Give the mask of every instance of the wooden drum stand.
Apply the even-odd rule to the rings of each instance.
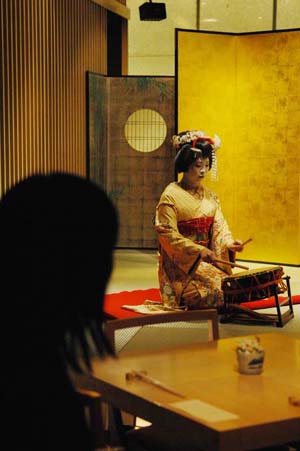
[[[222,289],[224,293],[224,306],[221,312],[222,316],[220,322],[225,323],[232,322],[237,323],[260,324],[272,324],[281,327],[294,317],[292,300],[290,286],[290,276],[284,276],[283,268],[280,266],[273,267],[254,269],[238,273],[224,278],[222,282]],[[263,299],[274,296],[275,305],[277,314],[259,313],[239,304]],[[278,294],[287,292],[287,296],[283,300],[279,300]],[[282,313],[281,308],[288,305],[288,310]]]

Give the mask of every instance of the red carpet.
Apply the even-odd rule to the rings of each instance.
[[[105,297],[104,311],[109,317],[116,318],[127,318],[135,316],[139,316],[142,314],[128,310],[122,309],[122,305],[138,305],[143,303],[146,299],[156,301],[161,301],[160,293],[158,288],[150,288],[152,289],[141,290],[125,291],[117,293],[107,294]],[[274,297],[270,298],[266,298],[262,300],[248,302],[240,304],[240,305],[253,310],[267,308],[275,306]],[[292,296],[293,304],[300,304],[300,295]],[[279,296],[279,300],[283,299],[287,296]]]

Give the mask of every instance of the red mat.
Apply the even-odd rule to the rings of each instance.
[[[245,303],[241,303],[240,305],[249,309],[255,310],[267,308],[274,307],[276,306],[274,297],[269,297],[271,298],[267,298],[260,300],[247,302]],[[292,301],[293,305],[298,304],[300,303],[300,295],[294,295],[296,296],[292,296]],[[278,296],[278,298],[280,302],[284,299],[288,297],[286,296]]]
[[[143,303],[146,299],[156,301],[161,301],[160,292],[158,288],[152,288],[150,289],[143,290],[123,291],[118,293],[106,294],[105,299],[104,310],[107,315],[112,318],[127,318],[135,316],[139,316],[142,314],[128,310],[122,309],[122,305],[138,305]],[[250,309],[256,310],[265,308],[274,307],[275,305],[274,297],[266,298],[262,300],[248,302],[240,304],[240,305]],[[293,304],[300,304],[300,295],[292,296]],[[279,300],[285,299],[285,296],[279,296]]]
[[[157,301],[161,301],[160,291],[156,287],[151,289],[143,290],[123,291],[118,293],[108,294],[105,296],[104,311],[107,315],[116,318],[127,318],[135,316],[141,316],[142,314],[133,311],[122,309],[122,305],[139,305],[143,303],[146,299]]]

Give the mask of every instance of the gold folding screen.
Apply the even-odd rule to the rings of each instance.
[[[86,71],[106,73],[106,10],[88,0],[0,0],[0,71],[1,93],[0,139],[1,147],[0,169],[1,173],[0,188],[0,195],[21,178],[29,174],[54,170],[62,170],[83,175],[86,173],[86,86],[85,81]]]
[[[253,242],[246,247],[241,257],[252,261],[300,264],[300,80],[300,30],[246,34],[227,34],[176,30],[177,59],[177,105],[178,131],[193,128],[202,129],[212,136],[215,132],[222,138],[222,146],[218,153],[218,182],[207,180],[206,184],[219,195],[224,213],[236,238],[246,239],[253,236]]]

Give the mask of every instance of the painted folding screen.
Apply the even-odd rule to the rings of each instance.
[[[300,70],[300,30],[246,34],[227,34],[176,30],[177,123],[179,131],[190,128],[201,129],[212,135],[216,133],[221,137],[222,146],[218,151],[218,179],[215,183],[208,179],[205,183],[219,195],[224,213],[235,237],[244,240],[252,236],[253,242],[246,246],[241,258],[261,262],[295,264],[300,264]]]
[[[88,120],[89,124],[88,149],[88,165],[90,178],[103,187],[108,193],[118,210],[120,226],[118,247],[151,249],[157,247],[157,241],[153,223],[156,205],[165,186],[174,179],[174,152],[171,146],[171,139],[174,132],[174,77],[107,77],[96,74],[88,73],[87,81],[88,89]]]

